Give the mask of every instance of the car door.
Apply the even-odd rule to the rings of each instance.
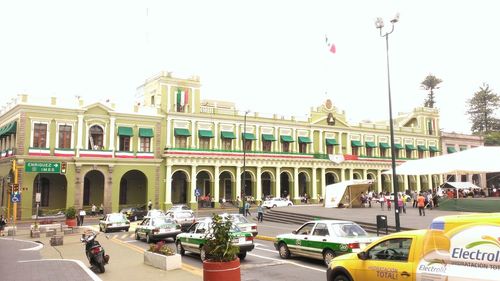
[[[205,223],[201,222],[200,223],[196,223],[191,226],[183,237],[186,237],[184,242],[183,240],[182,242],[185,249],[190,251],[199,253],[200,238],[200,234],[198,233],[204,227],[201,225]]]
[[[138,236],[141,238],[145,238],[147,225],[149,224],[150,218],[146,218],[138,225],[137,230]]]
[[[308,249],[307,249],[309,256],[316,258],[323,258],[322,252],[324,248],[326,248],[328,244],[328,239],[330,236],[327,223],[317,223],[314,228],[311,235],[308,238],[306,244],[308,245]]]
[[[413,271],[413,260],[412,256],[414,251],[415,237],[408,236],[388,239],[382,241],[373,246],[366,251],[367,256],[367,260],[360,260],[359,264],[359,268],[356,269],[356,280],[371,280],[376,281],[387,280],[416,281],[416,275]]]
[[[294,234],[294,245],[289,245],[290,252],[293,254],[304,256],[310,256],[310,249],[311,245],[310,240],[310,236],[314,227],[315,223],[307,223],[300,227]]]

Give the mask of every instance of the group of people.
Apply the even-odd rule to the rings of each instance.
[[[77,226],[83,226],[83,224],[85,217],[87,214],[87,213],[84,208],[80,209],[79,210],[76,217],[77,219]],[[104,207],[102,203],[101,203],[98,211],[96,204],[92,204],[91,208],[91,212],[90,215],[92,216],[96,216],[97,214],[102,215],[104,214]]]
[[[425,209],[428,208],[432,210],[433,208],[438,206],[438,196],[435,192],[429,191],[424,191],[420,192],[414,191],[409,191],[405,192],[399,192],[397,195],[397,206],[394,207],[398,209],[399,213],[405,214],[407,209],[407,204],[412,204],[412,208],[418,208],[420,216],[425,216]],[[391,212],[392,206],[394,203],[394,195],[388,192],[381,192],[378,194],[371,192],[367,192],[360,195],[360,199],[363,207],[371,207],[373,201],[379,202],[382,210],[387,206],[387,210]]]
[[[251,216],[250,208],[251,206],[250,202],[247,200],[245,200],[245,202],[242,201],[239,196],[237,196],[236,201],[238,207],[242,212],[242,213],[245,217],[247,216]],[[257,218],[259,222],[262,222],[263,221],[264,209],[263,211],[262,201],[257,207]]]

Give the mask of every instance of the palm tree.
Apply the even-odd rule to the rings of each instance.
[[[431,74],[429,74],[425,79],[425,80],[421,82],[421,86],[424,90],[429,91],[428,97],[427,98],[424,102],[424,106],[426,107],[433,108],[435,103],[434,96],[434,91],[435,89],[439,89],[438,85],[443,81],[440,79]]]

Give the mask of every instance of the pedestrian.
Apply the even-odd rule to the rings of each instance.
[[[390,195],[386,195],[385,197],[387,205],[387,210],[390,211],[391,211],[391,209],[392,203],[390,199]]]
[[[221,208],[224,208],[226,201],[225,197],[222,197],[221,203],[222,201]]]
[[[92,204],[91,211],[91,215],[94,216],[96,215],[97,206],[96,208],[95,204]]]
[[[417,208],[417,201],[418,195],[417,191],[413,191],[412,194],[413,204],[413,208]]]
[[[262,206],[262,202],[258,205],[257,210],[258,217],[257,215],[258,222],[263,222],[263,217],[264,211]]]
[[[381,194],[380,192],[378,200],[381,206],[381,210],[385,210],[384,209],[385,198],[382,192]]]
[[[104,208],[103,203],[101,203],[99,209],[100,216],[101,215],[105,214],[104,213]]]
[[[367,197],[369,208],[373,207],[372,206],[371,204],[372,202],[373,196],[373,192],[370,190],[368,193],[368,197],[367,195],[368,199]]]
[[[399,213],[401,213],[402,209],[403,210],[405,214],[407,210],[403,209],[404,204],[403,199],[403,195],[402,197],[401,193],[398,193],[398,198],[397,200],[398,204],[397,208]]]
[[[86,217],[86,211],[84,209],[80,209],[79,214],[80,219],[79,224],[80,222],[79,226],[83,226],[85,215]]]
[[[4,229],[6,224],[7,224],[6,220],[2,214],[0,217],[0,236],[4,236]]]
[[[421,192],[417,198],[417,204],[419,211],[419,215],[422,216],[422,215],[425,216],[425,198]]]
[[[251,216],[250,209],[250,203],[247,201],[246,200],[245,207],[245,216],[249,215],[250,216]]]
[[[148,210],[151,210],[152,208],[152,202],[153,201],[149,200],[147,206],[148,206]]]

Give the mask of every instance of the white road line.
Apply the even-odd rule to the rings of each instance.
[[[96,274],[87,267],[85,266],[83,262],[79,260],[69,259],[63,259],[65,260],[59,259],[43,259],[41,260],[27,260],[19,261],[17,262],[24,263],[34,262],[53,261],[65,261],[74,262],[78,264],[89,276],[92,280],[97,281],[102,281]]]
[[[255,247],[257,247],[270,248],[268,246],[260,243],[254,243]]]
[[[34,244],[34,247],[30,248],[25,248],[19,250],[23,251],[35,251],[40,249],[43,248],[43,244],[39,243],[29,240],[16,239],[12,238],[4,237],[6,238],[0,238],[2,240],[12,240],[20,242],[25,242]]]
[[[246,255],[254,256],[260,258],[276,261],[282,262],[287,264],[291,264],[297,266],[308,269],[321,272],[325,272],[327,270],[325,269],[320,269],[308,266],[303,265],[295,262],[286,261],[286,260],[272,258],[264,256],[249,253]]]
[[[257,249],[258,250],[270,252],[274,253],[278,253],[278,251],[277,250],[273,250],[260,248],[254,248],[254,250]]]
[[[126,240],[128,241],[123,241],[121,242],[128,243],[132,243],[141,242],[137,240]]]

